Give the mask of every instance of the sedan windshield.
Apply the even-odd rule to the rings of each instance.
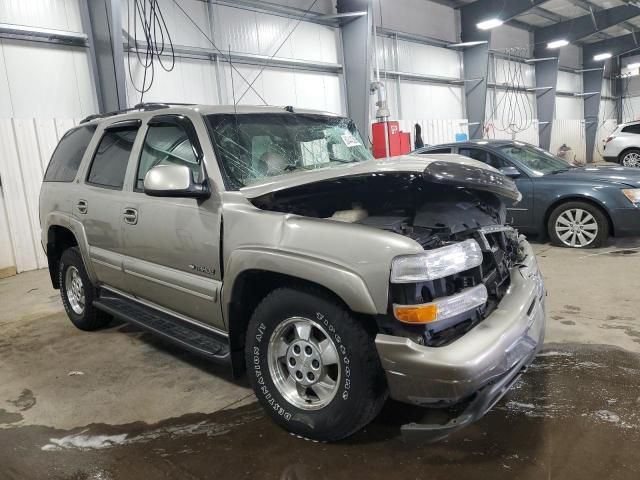
[[[516,144],[518,143],[498,147],[498,149],[509,158],[517,162],[528,169],[535,175],[540,176],[557,173],[568,170],[574,167],[564,160],[540,148],[525,144]]]
[[[267,178],[297,171],[338,166],[347,163],[361,162],[373,158],[351,120],[344,118],[321,115],[282,113],[268,114],[214,114],[206,117],[219,163],[227,178],[228,187],[236,189],[246,186]]]

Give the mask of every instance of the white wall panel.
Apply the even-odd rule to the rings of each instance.
[[[208,104],[219,104],[215,70],[215,64],[208,60],[200,60],[184,58],[176,58],[175,68],[170,73],[163,70],[157,63],[154,67],[155,71],[154,80],[149,91],[144,94],[144,101],[199,103]],[[136,89],[141,89],[144,74],[144,70],[138,61],[135,54],[130,54],[131,70],[134,80],[133,84],[126,65],[127,100],[129,105],[134,105],[140,102],[141,94]],[[169,57],[164,57],[165,61],[169,61]]]
[[[254,80],[262,68],[257,66],[235,65],[236,69],[246,78],[247,82],[242,79],[236,70],[233,71],[233,82],[235,90],[235,98],[238,103],[244,105],[263,105],[260,95],[268,103],[274,105],[291,105],[295,107],[321,110],[341,114],[345,113],[340,75],[281,68],[266,68],[255,82],[252,89],[247,90],[248,84]],[[233,103],[230,71],[230,67],[224,63],[222,67],[228,98],[224,103]]]
[[[82,28],[79,6],[79,1],[85,0],[2,0],[0,3],[0,23],[5,23],[80,32]]]
[[[558,70],[557,86],[556,89],[562,92],[574,92],[579,93],[583,91],[582,82],[582,75],[574,73]]]
[[[555,113],[555,119],[560,120],[571,120],[582,119],[584,115],[583,99],[580,97],[576,97],[556,96]]]
[[[459,119],[464,117],[462,108],[463,96],[462,88],[457,86],[437,85],[414,81],[402,80],[400,88],[402,119]]]
[[[417,43],[408,41],[398,40],[398,71],[453,78],[461,78],[462,74],[461,59],[461,54],[454,50],[427,45]],[[393,51],[392,47],[387,46],[386,51]],[[387,63],[393,65],[393,61],[387,58]],[[392,38],[387,41],[393,42]]]
[[[312,11],[327,14],[331,13],[335,13],[334,2],[333,0],[319,0],[314,4],[313,0],[268,0],[272,3],[305,10],[309,9],[313,5]]]
[[[89,62],[86,49],[11,40],[0,40],[3,54],[0,58],[0,77],[6,77],[6,85],[0,79],[0,92],[9,92],[0,103],[0,116],[25,118],[37,116],[50,117],[56,116],[81,117],[97,112],[97,103],[91,78]]]
[[[550,146],[550,152],[555,154],[563,144],[571,148],[573,152],[573,157],[568,160],[575,160],[582,163],[586,161],[586,146],[584,121],[573,119],[558,119],[553,122]]]
[[[2,180],[3,208],[0,212],[0,225],[5,214],[10,243],[0,237],[0,259],[12,257],[18,272],[47,267],[47,262],[40,243],[40,230],[38,204],[39,194],[42,178],[50,157],[59,139],[65,132],[79,122],[74,119],[0,119],[0,176]],[[12,252],[6,250],[9,243]]]
[[[11,243],[11,238],[9,232],[9,223],[8,223],[6,207],[4,199],[4,195],[2,187],[0,185],[0,270],[9,267],[15,267],[15,262],[13,254],[13,247]]]
[[[373,6],[375,10],[377,24],[385,28],[397,31],[426,36],[447,41],[454,42],[458,40],[456,14],[453,8],[425,0],[373,0]]]
[[[217,45],[224,51],[230,49],[235,52],[272,56],[275,54],[276,58],[291,58],[330,63],[340,63],[339,29],[279,16],[250,11],[245,9],[214,4],[214,39]]]

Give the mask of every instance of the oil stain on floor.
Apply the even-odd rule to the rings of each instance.
[[[249,478],[294,480],[367,478],[372,479],[409,478],[448,479],[586,479],[597,478],[637,480],[640,476],[640,358],[636,355],[608,347],[553,345],[547,347],[508,395],[482,420],[436,444],[407,444],[400,439],[400,424],[421,420],[426,411],[390,401],[377,420],[363,431],[347,440],[334,444],[321,444],[300,440],[278,429],[255,404],[210,415],[194,414],[152,425],[141,423],[120,426],[92,425],[74,431],[62,431],[39,427],[14,428],[6,424],[0,428],[0,478],[33,479],[39,478],[72,479],[206,478],[231,479]]]

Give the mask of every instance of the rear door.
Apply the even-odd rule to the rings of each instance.
[[[128,165],[141,122],[140,120],[126,120],[110,124],[104,130],[85,173],[83,189],[75,189],[76,194],[72,206],[73,215],[82,222],[89,246],[89,256],[98,281],[102,283],[123,290],[127,289],[123,269],[123,246],[121,208],[123,186]]]
[[[522,195],[522,199],[518,204],[507,206],[507,222],[515,227],[522,228],[532,227],[533,217],[534,191],[533,182],[529,176],[511,162],[500,155],[491,151],[482,148],[470,147],[459,147],[457,153],[485,163],[499,170],[505,167],[516,167],[520,173],[520,176],[514,179],[517,186]]]
[[[124,265],[129,289],[136,297],[180,315],[223,328],[219,297],[221,288],[220,253],[221,204],[220,197],[214,194],[206,200],[191,198],[154,197],[144,194],[144,179],[147,171],[157,165],[170,164],[186,165],[190,168],[195,182],[200,183],[207,178],[201,146],[193,122],[198,119],[191,119],[184,115],[165,115],[151,117],[146,127],[139,156],[130,176],[130,187],[123,197],[121,208],[124,224],[124,242],[126,250]]]

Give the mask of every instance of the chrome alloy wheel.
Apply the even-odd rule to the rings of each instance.
[[[279,393],[294,406],[303,410],[318,410],[329,404],[335,396],[339,388],[341,377],[341,368],[337,349],[335,343],[320,324],[310,319],[301,317],[291,317],[279,324],[271,335],[268,347],[268,366],[271,378]]]
[[[622,165],[628,167],[640,167],[640,154],[636,152],[630,152],[624,156],[622,161]]]
[[[566,245],[572,247],[584,247],[589,245],[596,239],[598,232],[598,224],[594,217],[587,211],[579,208],[567,209],[559,215],[555,223],[555,231],[560,240]]]
[[[68,301],[72,309],[76,314],[81,315],[83,314],[85,306],[85,297],[82,279],[77,268],[73,266],[69,266],[66,271],[65,278],[65,288]]]

